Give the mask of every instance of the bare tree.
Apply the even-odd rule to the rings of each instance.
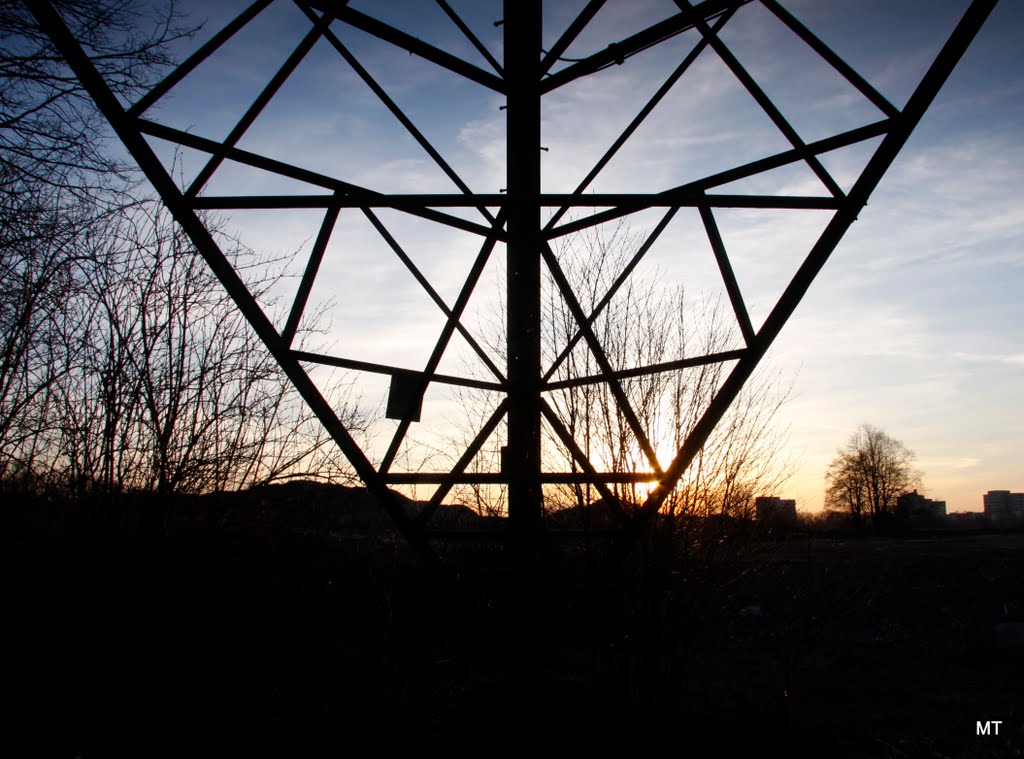
[[[751,516],[755,496],[779,487],[788,474],[779,457],[785,436],[775,427],[776,414],[788,396],[788,387],[779,377],[763,374],[737,400],[662,508],[670,516]],[[657,365],[697,355],[714,354],[733,347],[728,312],[714,299],[689,300],[683,286],[666,286],[657,270],[646,274],[633,273],[600,311],[592,326],[612,366],[619,369]],[[725,364],[709,363],[681,371],[665,371],[621,380],[621,388],[662,467],[668,464],[706,408],[725,376]],[[551,406],[597,468],[613,472],[652,471],[653,465],[608,383],[595,381],[551,393]],[[641,240],[622,224],[609,233],[591,232],[560,248],[558,255],[584,310],[592,313],[637,251]],[[553,286],[549,291],[547,318],[553,326],[549,351],[552,361],[579,332],[579,325]],[[601,377],[601,371],[593,353],[581,339],[567,355],[556,377]],[[633,482],[610,487],[622,504],[637,505],[647,497],[647,486]],[[568,501],[582,506],[597,497],[592,486],[575,486]],[[557,437],[550,442],[561,448],[575,471],[579,468]]]
[[[105,127],[94,107],[21,0],[0,0],[0,479],[9,482],[34,470],[37,456],[44,449],[56,384],[72,366],[82,344],[73,338],[82,315],[69,309],[82,285],[82,266],[95,248],[94,241],[105,234],[110,219],[135,202],[127,193],[133,179],[123,164],[105,150]],[[169,44],[186,33],[171,5],[135,3],[125,0],[57,0],[54,5],[121,96],[131,97],[153,82],[169,58]]]
[[[605,499],[594,485],[556,486],[546,489],[548,510],[561,510],[584,531],[582,547],[592,580],[610,600],[611,613],[624,631],[617,685],[651,708],[684,679],[685,660],[679,655],[700,634],[704,618],[720,613],[728,600],[723,562],[756,546],[749,522],[756,497],[779,490],[791,471],[782,453],[787,437],[777,419],[791,387],[777,372],[755,375],[744,389],[635,543],[614,542],[608,565],[593,530],[602,511],[593,507]],[[556,286],[548,282],[543,349],[548,363],[565,356],[551,380],[566,383],[546,396],[557,417],[595,468],[615,473],[652,471],[656,468],[636,431],[641,429],[661,468],[667,467],[706,410],[730,369],[724,362],[700,362],[690,367],[622,378],[620,393],[611,389],[592,348],[578,337],[581,325]],[[680,285],[668,284],[660,271],[635,269],[623,280],[640,250],[643,240],[624,224],[607,231],[595,230],[565,241],[555,254],[585,315],[597,314],[590,323],[613,371],[656,366],[740,348],[742,341],[730,311],[716,297],[692,296]],[[628,513],[645,501],[652,483],[626,482],[607,486],[618,508]],[[547,449],[557,451],[573,472],[582,470],[559,435],[546,440]],[[753,562],[729,565],[751,571]],[[623,397],[632,411],[633,420],[624,411]]]
[[[241,487],[306,471],[329,477],[348,477],[346,465],[179,230],[154,204],[133,197],[134,173],[106,147],[107,127],[83,90],[21,0],[0,0],[0,437],[0,480],[7,486],[16,478],[66,486],[74,492],[146,489],[169,492]],[[118,97],[131,101],[151,86],[171,59],[172,42],[190,33],[170,3],[123,0],[55,0],[54,6]],[[342,415],[357,432],[362,424],[342,382],[335,389]],[[265,296],[278,274],[267,274],[253,283],[257,296]],[[237,262],[252,256],[221,234]]]
[[[13,193],[50,188],[74,191],[73,195],[95,197],[97,190],[118,189],[130,175],[124,163],[105,150],[106,126],[77,79],[73,76],[22,0],[0,0],[0,201],[11,201]],[[54,0],[53,5],[116,94],[129,99],[145,90],[171,61],[171,43],[193,31],[183,25],[171,2],[144,3],[131,0]]]
[[[60,412],[51,455],[53,468],[70,484],[108,492],[142,489],[165,493],[235,489],[300,474],[332,478],[351,476],[321,427],[294,392],[271,355],[264,348],[181,231],[158,204],[148,202],[122,218],[92,253],[77,306],[80,325],[73,339],[84,346],[58,386]],[[225,238],[225,245],[237,266],[251,270],[250,287],[269,309],[274,306],[266,297],[280,263],[262,260]],[[350,428],[358,432],[365,424],[355,405],[342,397],[340,412]],[[297,337],[304,340],[316,326],[316,318]]]
[[[839,450],[826,471],[825,505],[827,510],[848,514],[857,524],[869,519],[876,525],[895,514],[898,496],[920,487],[920,474],[914,467],[915,454],[901,442],[891,437],[879,428],[864,423],[852,434],[845,447]]]
[[[17,205],[0,226],[0,479],[9,480],[31,469],[38,436],[44,432],[54,389],[74,363],[74,355],[82,350],[82,342],[70,338],[78,331],[82,315],[73,311],[82,287],[82,272],[92,253],[92,241],[101,236],[113,213],[98,213],[91,204],[51,202],[58,193],[16,193],[7,204],[8,211]]]
[[[556,253],[579,303],[588,314],[601,307],[591,326],[613,368],[624,369],[659,364],[696,355],[720,352],[732,346],[728,313],[716,299],[688,300],[684,288],[667,285],[657,272],[634,274],[622,282],[611,300],[604,298],[639,249],[642,240],[623,222],[610,231],[592,230],[563,240]],[[719,515],[750,516],[756,496],[778,489],[790,471],[780,457],[786,435],[776,427],[777,413],[788,397],[789,387],[778,375],[762,374],[747,387],[666,502],[662,513],[678,517]],[[542,348],[545,365],[559,364],[550,381],[554,383],[590,378],[549,392],[544,396],[573,440],[597,469],[615,473],[654,471],[628,419],[602,374],[598,361],[579,333],[579,324],[549,274],[543,285]],[[667,371],[621,380],[622,391],[664,468],[703,412],[725,376],[726,365],[714,362],[682,371]],[[593,484],[546,486],[544,507],[550,512],[576,506],[585,520],[589,506],[602,498]],[[486,513],[502,513],[505,493],[497,485],[466,486],[456,492],[464,504]],[[486,313],[479,329],[487,349],[500,361],[506,357],[501,317]],[[570,472],[583,471],[564,439],[552,433],[544,442],[547,461],[559,459]],[[641,483],[615,483],[608,486],[618,503],[630,509],[645,499],[649,485]],[[474,391],[459,387],[456,399],[465,409],[476,410],[480,427],[494,406]],[[499,445],[482,448],[472,466],[494,472],[500,467]]]

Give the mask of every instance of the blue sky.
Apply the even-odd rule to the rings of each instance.
[[[947,501],[951,510],[978,510],[986,489],[1024,489],[1021,455],[1024,436],[1024,71],[1024,9],[1018,1],[1002,0],[770,352],[766,369],[793,383],[793,395],[780,414],[796,469],[785,493],[807,509],[820,508],[825,467],[859,422],[878,425],[916,451],[927,494]],[[452,185],[330,46],[321,40],[238,145],[385,192],[452,192]],[[789,145],[712,52],[706,51],[590,188],[596,191],[657,191],[785,148]],[[422,369],[444,318],[356,210],[342,212],[312,299],[330,310],[330,332],[322,340],[349,357]],[[496,192],[504,186],[504,113],[502,96],[337,23],[333,29],[474,191]],[[960,0],[796,0],[784,4],[900,108],[968,3]],[[569,192],[696,41],[689,32],[631,60],[552,92],[543,105],[544,190]],[[882,114],[823,65],[757,2],[741,10],[721,34],[806,142],[874,121]],[[222,139],[310,26],[294,5],[278,1],[241,35],[180,85],[151,113],[160,121],[208,137]],[[722,209],[717,217],[756,328],[792,272],[828,219],[827,212],[758,212]],[[480,238],[394,212],[379,214],[449,304],[455,299]],[[720,297],[721,286],[695,213],[683,209],[643,264],[667,284],[682,283],[692,299]],[[232,212],[226,222],[248,245],[274,256],[310,249],[322,212]],[[480,66],[487,65],[432,1],[349,3]],[[669,0],[611,0],[564,56],[583,57],[674,12]],[[310,192],[310,188],[226,165],[210,183],[206,194]],[[426,445],[442,449],[447,427],[465,425],[467,414],[448,394],[430,392],[420,433]],[[485,340],[496,314],[503,248],[485,274],[465,323]],[[500,61],[501,3],[451,2]],[[821,184],[804,166],[739,185],[734,190],[822,194]],[[221,0],[183,3],[182,10],[208,22],[193,47],[245,7]],[[844,189],[854,180],[868,153],[853,149],[823,159]],[[549,46],[584,2],[546,3],[544,45]],[[386,393],[387,379],[362,376],[360,390],[372,407]],[[630,217],[631,232],[649,231],[661,214],[652,210]],[[185,152],[178,159],[186,179],[203,165],[199,155]],[[455,348],[440,368],[451,373],[470,371]]]

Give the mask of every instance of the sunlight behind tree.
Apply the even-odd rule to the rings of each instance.
[[[555,415],[597,470],[619,476],[607,487],[617,501],[630,510],[643,502],[657,483],[627,477],[656,471],[609,386],[592,351],[579,336],[579,325],[548,274],[543,286],[542,354],[554,388],[544,395]],[[778,412],[789,396],[791,383],[769,369],[761,374],[745,389],[664,504],[661,512],[681,516],[706,515],[752,516],[754,498],[782,487],[793,467],[781,454],[787,437],[778,424]],[[656,268],[627,278],[593,320],[592,327],[614,368],[625,370],[735,349],[739,338],[733,317],[718,298],[705,293],[691,299],[682,285],[673,285]],[[652,447],[661,469],[666,468],[726,377],[732,362],[716,362],[685,369],[666,371],[622,379],[622,389]],[[583,308],[592,313],[643,242],[624,222],[608,230],[592,230],[565,239],[555,251]],[[603,499],[599,489],[591,484],[546,484],[545,508],[548,512],[585,507]],[[545,423],[544,451],[545,470],[581,474],[585,472],[564,439]],[[503,514],[504,490],[500,485],[469,485],[455,490],[457,500],[484,513]],[[484,327],[484,343],[504,362],[503,325],[494,317]],[[477,472],[500,471],[500,442],[483,449],[474,461]],[[468,409],[480,408],[478,429],[485,418],[479,392],[459,388],[452,401]],[[471,429],[452,436],[451,447],[465,449]],[[501,426],[491,440],[504,439]]]

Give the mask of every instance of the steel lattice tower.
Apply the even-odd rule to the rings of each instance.
[[[147,115],[155,104],[273,3],[286,0],[257,0],[136,103],[123,107],[47,0],[27,0],[27,4],[173,215],[363,481],[413,544],[430,554],[425,532],[431,516],[459,483],[499,483],[508,487],[508,515],[515,534],[525,538],[540,530],[544,483],[588,483],[614,504],[609,482],[657,482],[637,513],[618,515],[627,526],[657,511],[768,350],[992,10],[997,0],[974,0],[902,109],[896,107],[776,0],[755,0],[882,115],[871,123],[807,143],[720,36],[721,29],[752,0],[675,0],[676,13],[587,57],[559,67],[557,63],[606,2],[590,0],[548,51],[542,48],[542,0],[504,0],[504,56],[500,63],[446,0],[435,1],[488,63],[487,70],[337,0],[293,0],[309,22],[308,33],[222,141],[166,126]],[[668,364],[614,369],[592,325],[598,314],[630,274],[629,267],[589,314],[552,249],[560,237],[647,209],[664,209],[664,216],[639,248],[636,259],[643,256],[680,208],[697,209],[743,340],[739,349],[685,358]],[[240,148],[238,142],[295,69],[320,40],[329,43],[460,191],[452,194],[388,194]],[[297,350],[292,343],[341,209],[360,209],[436,302],[447,321],[423,371]],[[648,193],[589,193],[592,182],[706,49],[718,57],[789,144],[786,150],[666,189]],[[506,187],[499,194],[474,192],[338,37],[338,28],[353,28],[506,98]],[[627,60],[686,31],[696,35],[692,49],[571,193],[542,193],[541,105],[543,98],[562,86]],[[321,209],[323,217],[284,329],[275,328],[205,225],[200,212],[210,209],[287,209]],[[722,208],[823,210],[833,214],[760,327],[754,326],[716,222],[716,212]],[[391,472],[395,457],[432,382],[499,392],[503,398],[448,472]],[[662,465],[622,386],[626,379],[726,361],[735,364],[669,464]],[[601,382],[611,394],[649,464],[643,472],[600,472],[545,398],[546,392]],[[381,461],[375,465],[354,439],[304,367],[305,362],[389,375],[397,430]],[[455,302],[440,298],[373,211],[388,208],[479,236],[479,253]],[[470,336],[461,320],[487,259],[500,241],[507,247],[507,360],[504,368]],[[201,194],[211,178],[228,163],[242,165],[309,186],[304,194],[210,196]],[[541,353],[541,281],[549,275],[575,320],[576,334],[552,367],[543,365]],[[795,164],[809,167],[825,191],[818,195],[738,194],[721,191],[731,183]],[[187,189],[181,190],[146,140],[153,137],[208,155],[207,164]],[[494,376],[486,381],[442,375],[437,367],[454,333],[463,334]],[[819,159],[825,152],[879,140],[858,179],[844,192]],[[577,341],[586,345],[601,370],[600,376],[553,381],[555,370]],[[401,509],[388,486],[427,482],[438,486],[427,508],[414,520]],[[504,421],[508,440],[499,472],[466,471],[483,444]],[[543,455],[542,426],[546,423],[574,458],[574,471],[548,471]],[[453,212],[476,208],[476,221]]]

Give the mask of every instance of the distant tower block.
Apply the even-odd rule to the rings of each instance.
[[[945,501],[938,501],[927,498],[915,490],[910,493],[905,493],[897,498],[897,512],[903,516],[910,519],[912,523],[924,525],[941,524],[947,516],[947,506]]]
[[[755,505],[756,521],[770,525],[786,525],[795,524],[797,520],[796,500],[792,499],[783,499],[776,497],[765,496],[756,498]]]
[[[994,490],[987,493],[983,496],[984,512],[995,526],[1004,526],[1016,523],[1024,523],[1024,493],[1013,493],[1007,490]]]
[[[565,27],[542,34],[542,0],[505,0],[503,18],[476,28],[445,3],[442,9],[464,44],[448,50],[428,41],[452,36],[426,34],[416,13],[382,15],[388,3],[364,3],[365,11],[335,0],[287,0],[288,11],[302,26],[295,49],[279,51],[280,69],[270,73],[233,126],[195,124],[186,131],[170,125],[153,106],[195,77],[217,76],[221,91],[240,92],[257,71],[216,69],[217,53],[283,6],[284,0],[257,1],[136,102],[124,106],[47,0],[25,2],[204,259],[368,488],[417,548],[431,555],[425,536],[430,520],[406,517],[390,487],[436,485],[427,516],[459,485],[485,485],[504,489],[513,534],[524,540],[541,530],[543,488],[550,483],[586,484],[612,504],[617,483],[656,481],[635,515],[619,514],[620,522],[648,518],[659,509],[776,338],[994,7],[996,0],[973,0],[903,108],[894,105],[776,0],[677,0],[675,8],[633,32],[598,40],[601,2],[588,2]],[[594,302],[577,293],[554,251],[561,240],[652,208],[661,217],[640,245],[641,258],[660,235],[673,236],[672,219],[682,209],[706,241],[710,270],[717,273],[735,318],[738,340],[732,349],[649,366],[617,365],[595,326],[599,310],[631,274],[627,272]],[[437,308],[441,325],[427,359],[415,367],[367,356],[298,350],[292,343],[334,234],[355,222],[379,236],[380,250],[414,278]],[[302,94],[285,86],[314,51],[320,73],[333,55],[339,83],[375,100],[423,158],[420,164],[434,166],[453,190],[439,193],[389,192],[372,185],[387,172],[352,175],[327,173],[328,160],[298,166],[275,152],[286,143],[326,154],[338,141],[309,131],[308,119],[292,118],[294,134],[247,142],[246,134],[281,93]],[[686,97],[697,59],[714,58],[726,84],[744,93],[770,138],[780,149],[750,160],[722,151],[719,169],[639,192],[592,191],[596,179],[609,186],[607,166],[624,147],[642,138],[641,124],[664,108],[666,96]],[[373,40],[377,64],[384,50],[463,83],[461,93],[505,114],[505,177],[501,187],[472,188],[443,151],[456,143],[457,122],[444,142],[432,142],[345,40]],[[646,75],[635,91],[657,89],[592,165],[579,167],[579,180],[572,192],[545,193],[541,120],[543,98],[592,76],[583,94],[610,81],[600,73],[611,66],[620,77],[637,72],[637,57],[665,44],[673,59],[659,84]],[[790,40],[875,113],[869,120],[808,141],[720,34],[734,19],[758,10],[783,27]],[[281,213],[291,208],[321,215],[308,229],[311,249],[285,325],[273,324],[205,224],[203,211]],[[792,270],[762,324],[752,321],[717,219],[723,208],[828,213],[829,221]],[[654,430],[647,428],[629,389],[637,378],[722,363],[728,374],[670,461],[658,460]],[[415,440],[408,433],[421,415],[424,394],[435,388],[484,392],[492,401],[440,470],[397,466]],[[613,402],[629,445],[643,454],[635,472],[603,471],[549,400],[557,390],[599,386]],[[314,379],[317,365],[392,379],[384,416],[396,422],[380,450],[363,451]],[[422,251],[406,249],[391,228],[395,215],[476,241],[462,289],[445,296],[419,266]],[[497,248],[504,245],[504,303],[505,356],[477,340],[466,317],[469,300],[489,282],[484,272]],[[541,351],[543,282],[547,281],[573,318],[571,343],[561,351],[585,350],[599,370],[595,376],[576,376]],[[740,191],[774,170],[800,169],[818,185],[807,195]],[[200,155],[205,165],[184,192],[154,151],[156,143]],[[824,154],[857,146],[871,155],[846,191],[825,167]],[[446,374],[441,364],[457,341],[477,359],[486,377]],[[243,171],[264,187],[288,188],[280,194],[217,194],[231,172]],[[429,133],[444,136],[444,119],[461,110],[451,100],[437,99]],[[550,456],[546,441],[556,441],[564,457]],[[489,47],[487,35],[503,34],[503,45]]]

